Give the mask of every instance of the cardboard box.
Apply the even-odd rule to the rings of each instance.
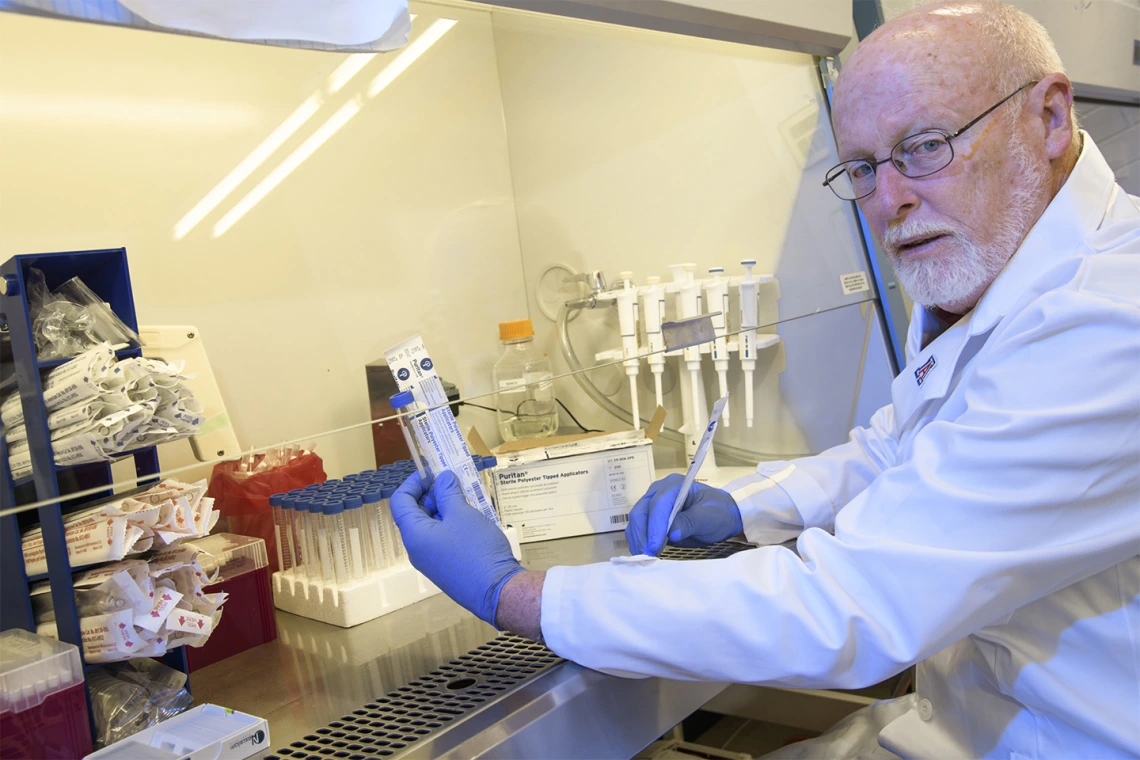
[[[665,410],[659,407],[646,430],[584,434],[506,443],[496,449],[497,466],[488,471],[495,506],[503,523],[518,529],[520,544],[625,529],[630,509],[656,479],[652,445],[664,424]],[[469,438],[477,453],[491,453],[473,430]]]

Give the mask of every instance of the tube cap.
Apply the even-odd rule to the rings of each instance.
[[[499,322],[499,332],[500,340],[515,340],[534,336],[534,331],[532,322],[529,318],[525,319],[503,322]]]
[[[362,494],[362,501],[366,504],[375,504],[383,499],[381,489],[378,485],[371,487]]]
[[[394,411],[405,407],[414,402],[414,394],[410,391],[403,391],[397,393],[390,397],[390,404]]]
[[[284,494],[279,493],[269,496],[269,503],[271,507],[281,506]]]
[[[350,495],[343,498],[343,506],[345,510],[348,510],[360,508],[363,504],[362,498],[358,495]]]
[[[332,499],[323,503],[323,512],[327,515],[335,515],[343,512],[345,508],[344,502],[339,499]]]

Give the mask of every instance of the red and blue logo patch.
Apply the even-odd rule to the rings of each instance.
[[[921,386],[930,372],[937,364],[935,356],[931,355],[925,363],[917,369],[914,372],[919,388]]]

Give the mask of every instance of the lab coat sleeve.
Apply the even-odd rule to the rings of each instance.
[[[810,528],[799,537],[796,553],[778,546],[763,547],[718,560],[679,562],[661,560],[640,566],[604,564],[554,568],[547,573],[542,600],[542,629],[547,645],[559,655],[602,671],[683,679],[758,683],[794,687],[862,687],[880,681],[1031,602],[1119,563],[1140,551],[1140,327],[1140,312],[1135,293],[1135,266],[1121,268],[1115,296],[1074,289],[1049,291],[996,328],[987,345],[988,358],[971,365],[963,389],[965,407],[954,419],[933,419],[914,435],[912,454],[877,477],[837,518],[834,535]]]
[[[745,536],[750,542],[763,545],[779,543],[795,538],[805,529],[814,527],[832,531],[837,513],[886,469],[894,465],[898,446],[892,406],[887,405],[874,414],[868,427],[860,427],[853,430],[847,443],[833,447],[817,455],[796,460],[760,463],[755,474],[730,482],[724,489],[734,498],[741,512]]]

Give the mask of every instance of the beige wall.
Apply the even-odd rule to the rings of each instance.
[[[847,309],[781,326],[785,347],[762,354],[756,375],[757,425],[750,431],[743,425],[743,376],[734,358],[730,372],[734,424],[717,438],[771,456],[818,450],[843,439],[852,424],[885,401],[889,376],[876,325],[871,332],[857,302],[872,294],[843,295],[838,277],[865,268],[851,209],[820,184],[825,170],[838,161],[811,56],[613,27],[495,13],[495,30],[527,288],[540,342],[562,372],[568,368],[558,352],[553,323],[537,310],[534,288],[543,269],[558,262],[580,271],[602,269],[613,281],[620,270],[632,270],[638,283],[653,273],[669,280],[668,264],[692,261],[702,274],[716,264],[735,276],[742,258],[756,258],[759,271],[776,273],[780,286],[762,286],[761,322],[788,320],[847,305]],[[598,351],[618,346],[616,314],[611,310],[585,313],[571,325],[579,357],[587,362]],[[621,423],[601,410],[570,379],[559,381],[558,393],[589,427],[614,428]],[[628,384],[620,367],[592,371],[591,376],[621,407],[630,408]],[[652,413],[652,377],[642,363],[640,403],[645,417]],[[680,425],[680,391],[667,395],[671,425]],[[861,395],[860,365],[865,344],[870,350],[865,387],[879,390]],[[706,361],[709,398],[715,398],[715,373]],[[658,464],[675,467],[680,458],[662,451]],[[667,385],[675,380],[676,359],[671,359]]]
[[[414,332],[422,332],[442,373],[466,392],[486,391],[497,345],[496,322],[526,313],[511,181],[489,13],[417,4],[414,35],[442,14],[459,22],[421,57],[220,238],[211,231],[218,219],[346,102],[365,88],[392,56],[379,56],[338,94],[321,89],[346,55],[274,48],[0,14],[0,259],[18,253],[126,246],[140,323],[198,325],[243,448],[314,434],[369,419],[363,364],[382,356],[382,349]],[[326,104],[232,195],[182,240],[174,240],[173,226],[313,92],[325,92]],[[364,429],[322,440],[317,448],[334,475],[361,469],[373,462],[369,432]],[[164,468],[188,461],[188,446],[163,450]]]

